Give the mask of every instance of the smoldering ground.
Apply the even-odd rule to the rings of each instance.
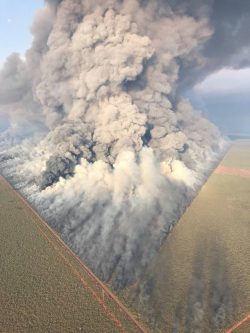
[[[221,32],[215,30],[220,28],[213,10],[217,6],[212,2],[190,1],[190,7],[183,1],[145,1],[131,0],[125,1],[103,0],[90,1],[84,0],[47,0],[44,8],[37,13],[32,28],[33,44],[23,61],[17,55],[9,57],[0,74],[0,113],[9,119],[9,128],[1,133],[1,171],[28,199],[52,226],[58,230],[66,241],[91,268],[104,280],[112,280],[114,287],[121,288],[134,281],[143,271],[172,227],[177,221],[204,181],[223,150],[224,142],[216,128],[200,114],[193,111],[189,102],[180,97],[182,82],[187,82],[190,71],[194,71],[196,80],[200,78],[195,69],[202,73],[207,70],[206,48],[209,42]]]

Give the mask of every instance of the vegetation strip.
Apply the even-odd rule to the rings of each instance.
[[[77,256],[63,241],[59,236],[41,217],[36,211],[27,201],[20,193],[18,193],[4,177],[0,175],[0,179],[18,196],[25,205],[38,219],[42,225],[54,235],[63,247],[77,262],[81,267],[101,288],[108,297],[115,302],[115,303],[129,320],[133,323],[136,328],[138,332],[147,333],[147,332],[128,311],[122,303],[118,299],[95,275]],[[92,295],[96,295],[94,297],[99,299],[98,303],[103,307],[107,308],[114,317],[117,321],[116,324],[119,323],[119,327],[122,332],[126,332],[122,326],[120,322],[113,313],[99,297],[91,287],[87,285],[86,281],[82,277],[81,275],[73,266],[48,237],[38,224],[37,222],[36,224],[40,231],[48,241],[58,253],[70,268],[75,275],[80,279],[81,283],[85,288],[85,284],[90,292],[91,290]]]
[[[247,316],[238,322],[231,328],[224,333],[231,333],[235,331],[235,330],[241,326],[246,322],[249,320],[250,320],[250,314],[247,315]]]

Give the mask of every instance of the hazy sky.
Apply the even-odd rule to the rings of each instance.
[[[240,70],[224,69],[207,77],[206,80],[199,84],[190,92],[190,96],[193,103],[197,108],[203,111],[206,115],[208,117],[219,126],[222,132],[226,134],[249,135],[250,137],[250,68]]]
[[[201,110],[213,121],[217,124],[224,133],[229,134],[246,134],[250,136],[250,69],[236,70],[224,69],[209,76],[205,81],[194,88],[189,94],[194,105]],[[43,0],[24,0],[24,2],[20,0],[0,0],[0,41],[1,45],[0,52],[0,67],[7,55],[14,52],[24,53],[31,43],[32,37],[30,33],[31,22],[35,12],[38,8],[43,6]]]
[[[30,45],[31,41],[30,27],[34,13],[38,8],[43,6],[43,0],[0,0],[0,41],[1,45],[0,50],[0,64],[2,64],[7,55],[15,51],[16,52],[24,53],[28,46]]]

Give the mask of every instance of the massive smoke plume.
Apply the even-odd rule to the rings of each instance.
[[[181,84],[191,81],[189,76],[193,69],[195,81],[202,76],[210,61],[206,58],[209,40],[216,38],[216,24],[212,25],[214,18],[212,1],[205,1],[87,0],[47,0],[44,8],[37,13],[32,28],[34,37],[32,46],[23,61],[18,55],[9,56],[0,74],[0,114],[9,124],[0,135],[0,159],[2,172],[27,198],[78,254],[103,280],[111,280],[116,288],[121,288],[134,281],[153,256],[172,227],[177,221],[206,178],[223,149],[224,142],[215,126],[192,110],[190,103],[179,95]],[[215,69],[219,66],[219,56],[213,55]]]

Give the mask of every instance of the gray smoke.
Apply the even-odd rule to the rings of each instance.
[[[183,1],[98,0],[94,1],[80,0],[49,1],[37,14],[32,27],[34,37],[32,48],[28,50],[24,61],[15,55],[8,59],[0,74],[0,114],[9,118],[10,127],[0,134],[0,158],[2,172],[28,199],[52,226],[57,229],[65,240],[91,267],[102,279],[111,281],[115,287],[120,288],[132,283],[141,273],[201,186],[222,152],[225,143],[215,126],[193,110],[189,102],[178,95],[180,83],[189,70],[206,66],[205,52],[208,41],[213,39],[214,29],[211,24],[212,4],[192,0],[187,7]]]
[[[186,12],[193,16],[208,15],[211,26],[213,30],[213,34],[202,47],[201,51],[205,61],[201,65],[187,66],[183,66],[179,79],[179,89],[187,88],[196,83],[202,80],[209,74],[224,67],[228,67],[236,69],[244,68],[250,66],[250,42],[248,34],[250,27],[250,22],[249,18],[250,12],[250,2],[243,0],[222,0],[218,1],[214,0],[173,0],[172,3],[176,11]]]

